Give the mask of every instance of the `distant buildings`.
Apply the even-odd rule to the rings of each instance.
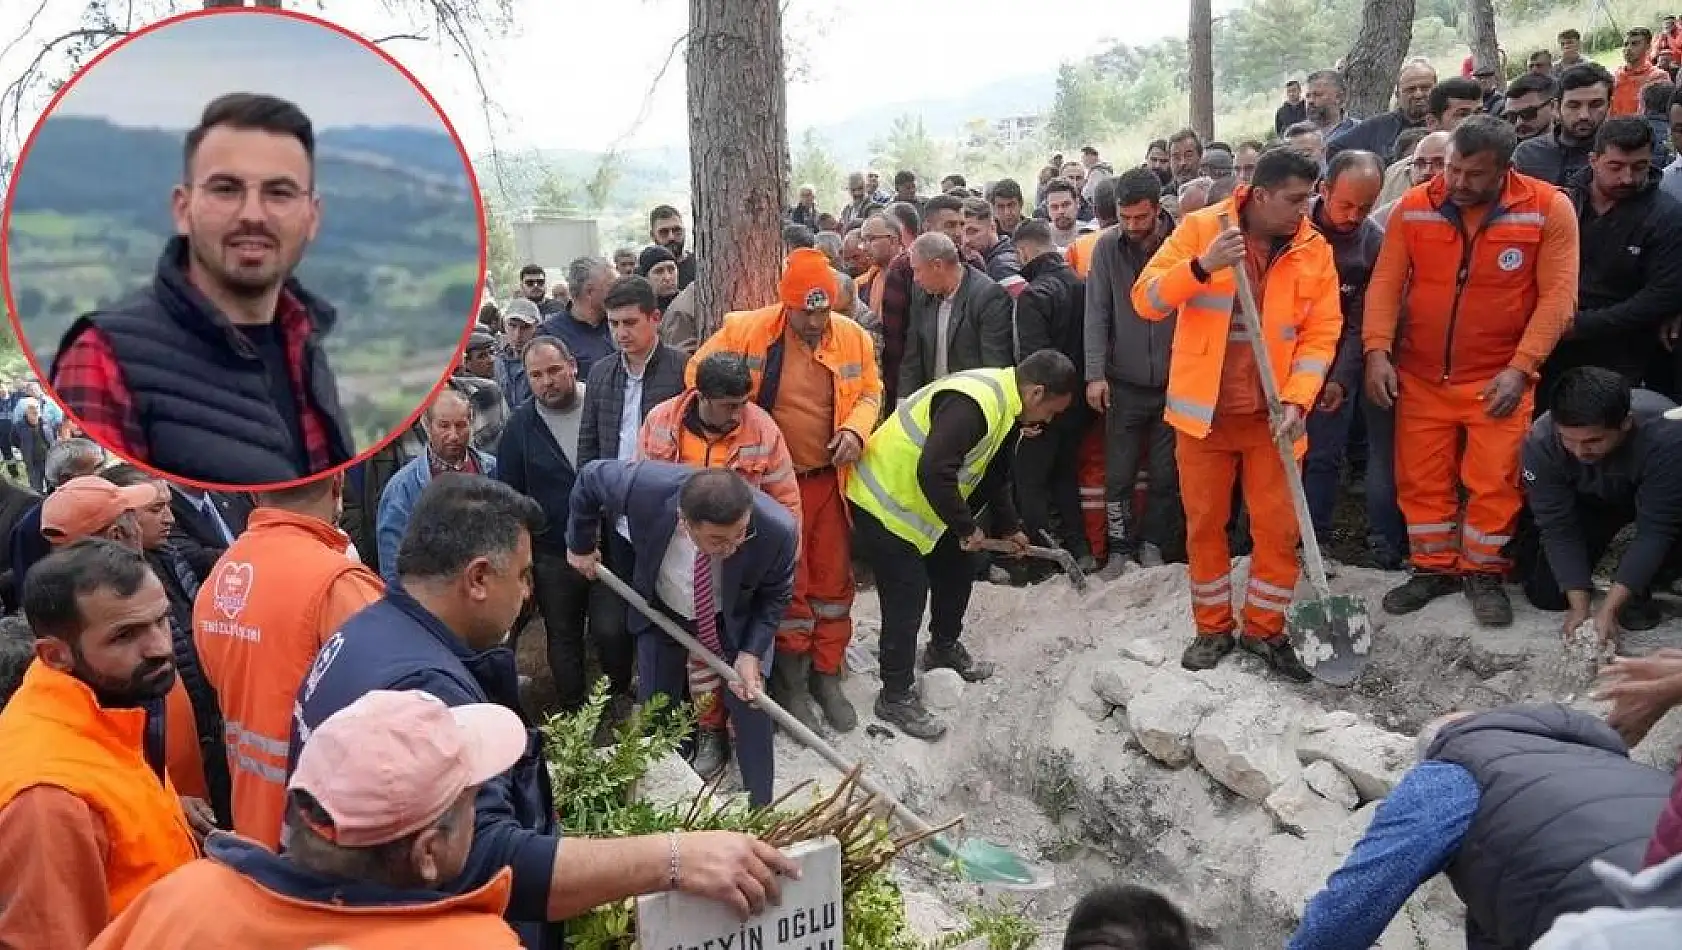
[[[1014,147],[1037,138],[1045,125],[1045,117],[1040,115],[1021,115],[995,119],[993,123],[993,132],[997,141],[1009,147]]]

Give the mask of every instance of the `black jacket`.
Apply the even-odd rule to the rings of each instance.
[[[1592,364],[1617,371],[1634,384],[1640,381],[1651,359],[1658,326],[1682,312],[1682,203],[1657,187],[1663,173],[1655,168],[1640,193],[1613,206],[1606,214],[1595,215],[1590,200],[1592,170],[1585,169],[1572,179],[1568,192],[1578,213],[1581,246],[1578,310],[1567,333],[1549,359],[1555,368]]]
[[[947,373],[986,367],[1006,367],[1014,365],[1010,295],[979,269],[966,265],[965,278],[953,298],[948,328]],[[941,299],[913,286],[897,389],[897,398],[905,398],[936,378],[937,332]]]
[[[1305,100],[1300,100],[1294,104],[1287,102],[1282,103],[1277,109],[1275,115],[1275,135],[1282,137],[1286,129],[1295,124],[1307,120],[1307,104]]]
[[[62,355],[82,332],[95,327],[112,348],[144,429],[149,463],[162,471],[189,480],[239,486],[288,482],[310,474],[300,463],[306,455],[272,398],[265,364],[255,348],[186,277],[187,239],[177,236],[165,246],[152,285],[106,311],[95,311],[77,320],[65,334],[58,351]],[[354,440],[340,406],[338,388],[321,341],[338,320],[334,308],[304,290],[294,278],[285,285],[309,313],[314,326],[304,350],[308,406],[299,405],[299,413],[314,409],[329,421],[330,464],[346,462],[355,455]]]
[[[1471,773],[1481,790],[1479,808],[1445,872],[1467,908],[1468,950],[1523,950],[1540,938],[1559,915],[1617,903],[1589,866],[1597,858],[1634,872],[1641,868],[1645,850],[1671,789],[1671,774],[1630,760],[1624,742],[1601,719],[1561,705],[1518,705],[1478,714],[1445,726],[1427,751],[1426,758],[1460,765]]]
[[[620,419],[628,376],[624,361],[619,353],[595,362],[588,377],[579,435],[578,468],[593,460],[617,458],[620,448]],[[638,420],[645,419],[654,406],[684,391],[687,387],[684,376],[688,358],[684,353],[660,341],[645,364]]]
[[[197,505],[178,490],[172,488],[170,505],[174,521],[169,537],[170,545],[187,563],[201,584],[207,578],[216,562],[226,550],[227,543],[215,524],[201,512]],[[248,495],[236,493],[209,492],[209,498],[236,539],[242,533],[254,506]]]
[[[37,507],[41,500],[40,496],[0,478],[0,538],[9,541],[12,531],[32,509]],[[8,615],[20,609],[21,593],[20,585],[14,584],[12,568],[12,548],[10,543],[0,544],[0,605]]]
[[[981,255],[986,273],[994,280],[1000,282],[1019,274],[1022,268],[1022,263],[1013,238],[1007,235],[1001,235],[998,242]]]
[[[1374,153],[1387,164],[1393,160],[1392,152],[1397,139],[1404,130],[1411,127],[1418,127],[1421,123],[1410,123],[1401,112],[1393,110],[1363,120],[1351,128],[1334,136],[1326,145],[1326,158],[1328,162],[1340,152],[1351,149],[1363,150]]]
[[[1340,302],[1344,324],[1337,351],[1327,381],[1339,382],[1347,396],[1355,394],[1361,382],[1363,360],[1362,337],[1363,316],[1366,291],[1384,239],[1384,231],[1369,219],[1354,231],[1338,232],[1323,222],[1323,202],[1316,197],[1310,207],[1310,220],[1332,247],[1340,288]]]
[[[578,471],[556,440],[548,425],[538,413],[536,400],[532,399],[515,410],[503,432],[495,453],[497,460],[496,478],[516,490],[533,498],[543,510],[547,521],[543,531],[533,538],[534,547],[546,553],[564,557],[566,553],[565,531],[570,512],[570,499]]]
[[[224,733],[224,723],[217,692],[205,674],[194,639],[193,610],[201,582],[181,554],[167,544],[163,548],[147,551],[144,556],[165,589],[169,604],[173,651],[176,670],[190,704],[203,768],[209,805],[215,814],[218,828],[232,830],[231,783]]]
[[[1015,299],[1016,362],[1041,349],[1054,349],[1070,357],[1078,367],[1084,365],[1085,285],[1060,252],[1051,251],[1029,262],[1021,273],[1027,284]]]
[[[1513,167],[1522,174],[1562,187],[1588,166],[1592,142],[1566,142],[1556,128],[1554,132],[1537,136],[1519,143],[1513,155]]]
[[[1562,591],[1592,589],[1592,575],[1579,510],[1582,506],[1632,516],[1637,533],[1620,558],[1614,579],[1639,593],[1646,591],[1682,532],[1682,424],[1663,419],[1663,413],[1674,406],[1670,399],[1640,388],[1632,393],[1632,427],[1615,451],[1594,464],[1582,463],[1564,449],[1551,413],[1545,413],[1533,423],[1522,450],[1522,482],[1551,568]]]
[[[1107,230],[1096,243],[1086,285],[1085,303],[1084,378],[1088,382],[1107,379],[1142,388],[1163,389],[1167,384],[1171,342],[1175,332],[1177,314],[1172,313],[1163,321],[1146,321],[1137,314],[1130,295],[1138,275],[1162,241],[1174,230],[1175,222],[1166,210],[1159,210],[1156,235],[1150,249],[1127,239],[1120,226]]]

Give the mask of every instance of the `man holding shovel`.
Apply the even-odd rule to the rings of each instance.
[[[1343,327],[1338,278],[1331,246],[1305,217],[1320,170],[1316,160],[1286,149],[1274,149],[1260,157],[1250,185],[1239,186],[1232,198],[1187,216],[1145,267],[1133,289],[1134,305],[1145,320],[1164,320],[1178,311],[1164,417],[1177,431],[1176,453],[1188,526],[1188,554],[1196,636],[1181,658],[1188,670],[1213,669],[1233,648],[1232,569],[1227,533],[1235,481],[1241,478],[1243,496],[1250,511],[1254,546],[1242,616],[1242,645],[1288,679],[1301,682],[1311,678],[1284,631],[1299,571],[1296,551],[1300,538],[1291,489],[1275,440],[1292,439],[1299,462],[1306,452],[1305,419],[1318,398]],[[1283,411],[1271,421],[1250,333],[1238,312],[1238,267],[1242,267],[1259,301],[1259,322]]]

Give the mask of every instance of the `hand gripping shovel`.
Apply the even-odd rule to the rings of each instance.
[[[858,784],[882,803],[889,805],[895,818],[916,833],[927,836],[925,841],[939,856],[954,861],[966,881],[1014,890],[1035,890],[1050,886],[1051,881],[1015,854],[995,844],[971,837],[955,844],[914,813],[863,770],[858,770]],[[604,567],[598,566],[596,573],[599,580],[720,676],[728,685],[741,682],[736,671]],[[814,733],[762,692],[753,704],[767,713],[781,728],[846,775],[856,769],[833,746]]]
[[[1022,552],[1022,556],[1030,557],[1052,561],[1058,565],[1068,577],[1075,590],[1084,593],[1088,588],[1088,582],[1085,574],[1068,551],[1058,548],[1035,546],[1030,545]],[[987,539],[981,543],[981,550],[1008,555],[1017,555],[1017,549],[1007,541],[1000,539]]]
[[[1287,629],[1302,663],[1316,679],[1334,686],[1350,686],[1359,678],[1371,649],[1371,623],[1365,603],[1357,596],[1332,595],[1310,515],[1292,442],[1279,438],[1278,445],[1299,526],[1306,568],[1316,599],[1294,603],[1287,615]],[[1276,423],[1284,411],[1260,326],[1259,313],[1247,273],[1241,263],[1233,268],[1237,282],[1241,315],[1252,345],[1271,420]],[[1231,228],[1230,218],[1223,214],[1220,219],[1222,229]]]

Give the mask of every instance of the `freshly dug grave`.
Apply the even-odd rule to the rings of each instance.
[[[866,733],[878,681],[870,671],[850,674],[846,689],[862,716],[859,729],[834,739],[845,755],[865,760],[883,783],[933,822],[967,814],[967,830],[1048,865],[1057,882],[1050,890],[1028,895],[985,895],[926,864],[906,875],[913,918],[932,933],[960,922],[954,908],[1003,896],[1044,925],[1040,946],[1056,947],[1072,904],[1093,884],[1119,880],[1157,887],[1233,948],[1281,947],[1311,897],[1363,831],[1376,806],[1414,759],[1416,730],[1438,714],[1526,700],[1584,701],[1591,667],[1561,651],[1559,616],[1533,611],[1514,592],[1517,623],[1500,632],[1476,628],[1464,597],[1446,598],[1407,618],[1385,617],[1377,599],[1402,576],[1346,567],[1332,586],[1367,598],[1373,612],[1377,639],[1369,672],[1354,689],[1283,683],[1247,654],[1234,654],[1216,670],[1192,675],[1179,668],[1178,654],[1193,633],[1185,568],[1175,565],[1130,574],[1079,595],[1060,577],[1029,588],[977,586],[964,637],[973,654],[999,662],[999,673],[985,684],[966,685],[945,671],[923,678],[924,698],[952,727],[939,743]],[[1385,950],[1460,950],[1460,907],[1441,877],[1419,892],[1378,945]],[[784,737],[778,739],[778,782],[785,788],[811,777],[832,785],[835,773],[820,758]],[[874,591],[861,591],[854,612],[858,643],[874,654],[879,614]],[[1677,730],[1667,721],[1636,754],[1649,761],[1673,761]],[[1674,620],[1640,638],[1638,646],[1682,645],[1682,624]]]

